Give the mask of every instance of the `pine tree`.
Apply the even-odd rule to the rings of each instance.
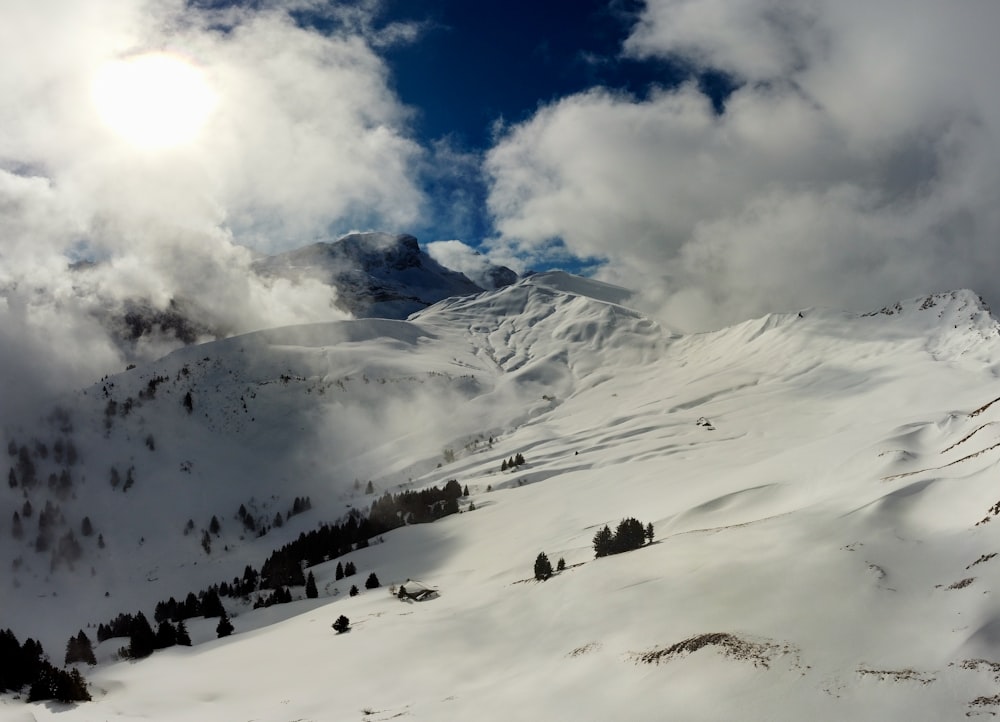
[[[184,396],[182,401],[183,407],[187,410],[189,414],[193,412],[193,399],[190,391],[187,391]]]
[[[348,561],[345,565],[344,570],[344,576],[346,577],[353,576],[356,572],[356,565],[352,562]]]
[[[553,572],[551,564],[547,556],[544,552],[540,552],[536,558],[534,565],[534,576],[536,580],[543,581],[551,577]]]
[[[78,669],[74,668],[67,673],[61,671],[57,678],[57,682],[55,692],[55,698],[59,701],[66,703],[81,701],[90,701],[92,698],[88,691],[86,683]]]
[[[380,583],[375,572],[371,572],[365,583],[365,589],[371,589],[378,588],[380,585]]]
[[[645,533],[644,531],[645,536],[649,543],[652,543],[654,539],[654,528],[652,523],[648,523],[645,528]]]
[[[75,635],[70,637],[67,643],[64,660],[64,664],[67,665],[72,664],[79,661],[79,646],[78,639]]]
[[[200,612],[203,617],[208,618],[212,617],[225,616],[225,611],[220,598],[217,592],[214,588],[209,588],[204,595],[200,603]]]
[[[352,585],[349,592],[349,596],[353,597],[358,595],[359,591],[356,585]]]
[[[374,494],[374,488],[373,484],[371,480],[369,480],[365,489],[365,494],[369,495]]]
[[[78,635],[70,637],[67,646],[64,664],[68,665],[77,662],[83,662],[90,665],[96,665],[96,658],[94,654],[92,644],[90,640],[84,632],[80,630]]]
[[[593,542],[596,557],[602,557],[613,553],[612,548],[612,543],[613,539],[612,532],[606,524],[595,536]]]
[[[564,571],[566,567],[566,563],[564,558],[560,557],[557,563],[556,570],[560,572]]]
[[[187,646],[191,646],[192,642],[186,627],[186,624],[183,619],[178,622],[176,629],[176,634],[175,636],[177,645]]]
[[[20,516],[16,510],[13,512],[12,529],[12,536],[16,539],[21,539],[23,536],[23,528]]]
[[[155,637],[155,645],[157,649],[163,649],[177,644],[177,631],[169,621],[164,620],[159,623]]]
[[[224,611],[216,628],[218,638],[226,637],[232,634],[234,630],[234,628],[227,614]]]
[[[316,585],[314,574],[310,571],[307,578],[305,589],[306,597],[312,599],[318,597],[318,591]]]
[[[344,569],[342,563],[338,562],[336,567],[335,574],[335,579],[339,581],[344,578]]]
[[[93,528],[92,523],[89,516],[85,516],[81,524],[81,534],[85,537],[90,537],[93,533]]]
[[[631,517],[622,520],[619,524],[614,535],[612,546],[612,553],[619,553],[632,550],[643,546],[645,539],[645,529],[639,521]]]
[[[336,621],[332,625],[333,629],[339,634],[346,632],[350,626],[350,622],[348,618],[344,615],[340,615]]]
[[[140,659],[149,656],[155,650],[155,635],[148,621],[141,611],[133,618],[129,628],[129,633],[130,641],[128,649],[129,658],[134,659]]]
[[[78,636],[78,644],[79,644],[81,660],[87,664],[93,666],[97,664],[97,661],[93,650],[93,646],[91,641],[84,631],[80,629]]]

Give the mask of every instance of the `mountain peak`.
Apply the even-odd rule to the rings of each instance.
[[[256,270],[263,275],[296,279],[305,277],[314,278],[337,288],[339,305],[357,317],[376,317],[402,319],[445,298],[478,294],[485,290],[463,274],[445,267],[426,253],[413,235],[376,232],[362,232],[346,234],[332,241],[324,241],[257,261]],[[499,286],[516,280],[516,274],[506,268],[495,267]]]
[[[871,317],[880,315],[891,316],[910,316],[916,313],[922,314],[929,320],[933,317],[943,319],[954,314],[968,314],[971,320],[988,319],[994,321],[991,309],[982,297],[970,289],[960,289],[911,298],[877,310],[862,314],[862,316]]]

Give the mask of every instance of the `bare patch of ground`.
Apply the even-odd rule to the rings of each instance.
[[[982,555],[975,561],[966,567],[966,570],[970,569],[974,566],[988,561],[993,558],[997,556],[997,553],[991,553]]]
[[[957,581],[945,588],[948,590],[955,590],[964,588],[970,585],[975,581],[975,577],[970,577]]]
[[[707,633],[694,636],[669,646],[656,648],[646,651],[629,653],[629,657],[634,663],[653,664],[664,664],[675,658],[686,656],[707,647],[714,647],[727,658],[752,663],[755,667],[769,669],[774,659],[793,654],[793,666],[800,668],[798,650],[792,645],[771,640],[752,640],[729,633]]]
[[[855,671],[861,676],[871,676],[875,677],[880,681],[889,681],[896,682],[911,681],[926,685],[934,682],[936,678],[927,673],[917,671],[909,668],[900,670],[879,670],[860,667]]]
[[[567,654],[568,657],[578,657],[589,653],[595,651],[601,647],[600,642],[592,642],[574,649]]]

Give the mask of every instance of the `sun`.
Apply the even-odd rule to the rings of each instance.
[[[165,53],[147,53],[109,62],[100,69],[93,80],[92,97],[98,113],[107,126],[131,143],[145,149],[162,149],[185,144],[196,138],[216,105],[216,96],[202,71],[192,63],[176,55]]]

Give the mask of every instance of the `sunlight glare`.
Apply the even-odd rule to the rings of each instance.
[[[165,53],[150,53],[112,61],[101,68],[94,80],[93,99],[98,112],[108,126],[131,143],[146,149],[166,148],[186,143],[196,138],[215,106],[216,97],[201,70],[180,57]]]

